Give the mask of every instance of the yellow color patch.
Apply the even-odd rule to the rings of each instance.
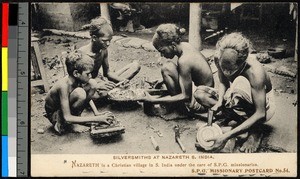
[[[2,47],[2,91],[7,91],[8,89],[8,48],[6,47]]]

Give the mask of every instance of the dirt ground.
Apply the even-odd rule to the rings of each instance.
[[[121,136],[104,140],[95,140],[91,138],[89,131],[80,133],[69,133],[59,136],[55,133],[49,121],[43,116],[44,108],[44,101],[46,94],[39,88],[32,88],[31,127],[31,152],[35,154],[100,154],[107,153],[116,154],[120,153],[124,154],[161,153],[182,153],[181,149],[175,141],[173,128],[177,123],[182,130],[181,137],[188,153],[198,153],[203,151],[198,151],[195,147],[195,140],[197,132],[197,123],[204,124],[206,118],[179,119],[167,121],[159,117],[151,117],[144,114],[142,104],[137,108],[132,110],[119,108],[112,104],[105,106],[99,106],[97,110],[102,111],[108,110],[113,112],[118,120],[125,126],[125,133]],[[276,89],[275,95],[275,99],[277,107],[276,114],[266,125],[267,132],[263,140],[260,152],[296,152],[297,148],[297,79],[278,75],[271,72],[275,67],[286,66],[293,71],[297,73],[297,63],[293,61],[293,57],[280,60],[272,59],[271,63],[265,65],[271,77],[274,89]],[[151,80],[161,78],[159,65],[157,65],[157,59],[161,56],[156,52],[150,52],[140,49],[126,48],[113,43],[109,48],[109,55],[110,65],[113,70],[119,69],[134,60],[139,60],[142,65],[141,72],[132,80],[136,82],[145,77]],[[65,51],[70,46],[75,45],[80,48],[90,40],[71,37],[56,36],[52,35],[43,37],[46,39],[44,43],[40,44],[40,48],[50,86],[63,76],[63,71],[61,65],[59,64],[56,56],[60,57],[61,52]],[[160,151],[155,151],[151,143],[150,136],[154,137],[159,145]],[[92,115],[92,111],[84,111],[83,115]],[[62,40],[68,38],[70,42]],[[61,39],[62,41],[58,43],[57,39]],[[269,48],[267,43],[265,49]]]

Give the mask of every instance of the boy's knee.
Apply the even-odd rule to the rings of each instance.
[[[195,98],[198,102],[202,102],[206,100],[209,96],[207,92],[204,90],[197,88],[197,90],[193,93],[195,94],[193,94]]]
[[[72,96],[79,100],[85,100],[87,96],[86,91],[82,88],[79,87],[77,88],[72,92]]]

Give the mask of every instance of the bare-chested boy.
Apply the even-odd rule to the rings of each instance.
[[[73,51],[67,55],[65,63],[66,63],[67,71],[69,75],[60,80],[51,88],[46,97],[45,102],[45,108],[48,120],[53,124],[55,130],[60,134],[64,133],[67,126],[72,123],[77,124],[81,124],[88,125],[92,123],[100,123],[109,124],[108,120],[112,120],[114,116],[109,112],[100,113],[96,112],[94,116],[90,116],[78,117],[82,112],[89,102],[92,103],[91,100],[96,90],[95,85],[97,84],[95,80],[91,79],[91,73],[93,69],[94,65],[94,61],[88,56],[79,52]]]
[[[78,49],[80,51],[88,55],[94,59],[94,68],[91,73],[93,79],[94,77],[98,83],[98,89],[100,90],[107,91],[112,89],[115,87],[115,83],[132,79],[139,71],[141,67],[137,61],[132,62],[121,69],[115,72],[111,71],[109,64],[108,57],[108,51],[107,49],[110,44],[113,35],[113,31],[111,25],[109,21],[102,17],[94,18],[89,25],[89,30],[91,38],[91,42],[85,46]],[[100,80],[98,77],[99,70],[102,66],[103,72],[103,76],[108,78],[108,80]]]
[[[156,49],[161,53],[161,56],[172,59],[176,56],[178,57],[178,61],[169,61],[163,64],[161,71],[164,82],[167,88],[170,95],[158,98],[150,96],[145,100],[150,102],[157,103],[184,102],[189,111],[197,113],[202,112],[205,110],[201,104],[197,103],[193,95],[193,93],[198,85],[203,85],[213,87],[214,85],[213,77],[211,69],[208,63],[203,55],[198,51],[190,44],[186,42],[181,42],[181,39],[185,32],[185,29],[177,27],[175,24],[161,24],[157,29],[155,34],[153,38],[153,44]]]
[[[217,50],[215,61],[218,71],[220,82],[219,88],[218,90],[208,87],[202,86],[197,89],[202,95],[195,99],[215,111],[221,110],[225,113],[232,110],[235,117],[229,120],[233,129],[228,132],[210,139],[207,141],[215,141],[214,149],[219,149],[223,147],[228,140],[234,137],[240,137],[244,136],[241,142],[243,142],[240,150],[249,153],[257,151],[262,137],[261,125],[272,117],[275,111],[275,107],[271,80],[261,64],[257,61],[256,57],[249,54],[251,45],[248,39],[239,33],[230,33],[219,40],[216,46]],[[216,91],[217,95],[213,95],[206,93],[208,91]]]

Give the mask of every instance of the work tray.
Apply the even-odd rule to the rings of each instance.
[[[91,132],[90,134],[92,138],[98,138],[109,137],[123,134],[124,132],[125,134],[125,127],[120,124],[121,123],[117,121],[113,121],[110,125],[102,125],[96,126],[98,125],[92,125],[91,128]]]
[[[150,95],[166,95],[167,91],[168,90],[152,89],[128,89],[116,88],[108,92],[108,99],[113,101],[122,102],[141,101],[145,100],[146,95],[147,97],[147,93]]]

